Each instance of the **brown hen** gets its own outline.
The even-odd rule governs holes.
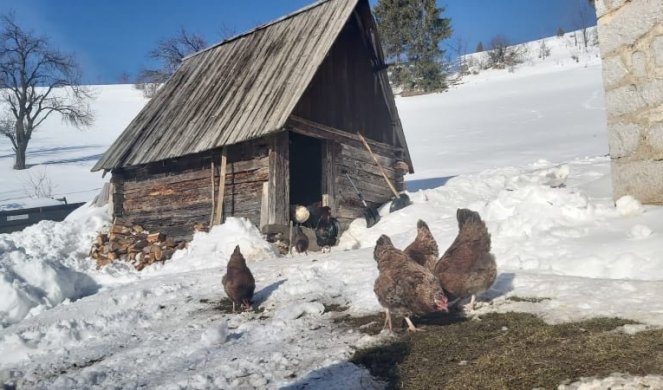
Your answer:
[[[404,251],[407,255],[421,265],[427,268],[432,272],[439,258],[439,253],[438,246],[427,224],[423,220],[419,220],[417,224],[417,235],[415,239]]]
[[[383,235],[377,240],[374,252],[374,257],[378,265],[379,275],[374,284],[374,290],[379,302],[385,309],[385,324],[392,332],[391,313],[405,317],[409,330],[414,331],[418,330],[409,318],[412,314],[421,315],[439,311],[447,311],[447,299],[437,278],[426,268],[420,265],[407,256],[404,252],[395,248],[388,236]]]
[[[457,209],[457,216],[459,231],[455,240],[437,263],[433,272],[438,278],[450,300],[460,300],[471,297],[470,308],[473,309],[476,296],[491,287],[495,280],[497,272],[495,258],[490,252],[491,248],[491,239],[485,224],[477,212],[466,209]]]
[[[237,305],[246,310],[250,309],[255,288],[255,280],[250,270],[247,266],[244,258],[240,251],[239,244],[235,249],[228,262],[226,274],[222,277],[222,284],[227,295],[231,300],[233,304],[233,313]]]

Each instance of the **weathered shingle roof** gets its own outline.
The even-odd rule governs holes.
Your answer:
[[[324,0],[271,23],[190,56],[149,102],[97,163],[93,171],[148,163],[200,152],[260,137],[280,130],[302,95],[356,6],[359,0]]]

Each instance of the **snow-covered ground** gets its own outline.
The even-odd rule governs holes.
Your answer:
[[[480,211],[490,230],[500,275],[479,312],[516,310],[536,313],[553,323],[604,315],[627,317],[644,323],[623,330],[630,332],[663,324],[663,243],[663,207],[643,206],[629,196],[613,203],[599,62],[588,52],[584,62],[562,61],[562,54],[548,62],[527,63],[512,73],[505,70],[476,75],[446,93],[397,99],[417,173],[410,195],[415,204],[390,215],[386,211],[377,226],[366,230],[363,220],[356,220],[332,253],[278,258],[251,225],[235,217],[208,233],[198,233],[188,249],[178,252],[171,261],[137,272],[120,263],[99,270],[86,258],[94,232],[109,220],[104,210],[84,206],[62,223],[45,222],[0,239],[0,382],[17,382],[20,388],[72,389],[97,387],[200,388],[381,388],[366,371],[346,361],[356,348],[384,341],[389,335],[370,336],[334,323],[324,305],[339,304],[355,315],[381,311],[372,289],[377,273],[371,250],[378,235],[386,233],[402,248],[414,238],[419,217],[427,221],[442,250],[452,242],[457,231],[455,209],[465,207]],[[220,283],[226,262],[235,244],[239,244],[256,279],[256,312],[228,315],[215,308],[225,295]],[[100,153],[121,129],[115,126],[97,137],[77,138],[79,149],[62,150],[49,158],[63,161]],[[635,378],[615,376],[604,379],[586,379],[567,388],[644,383],[661,384],[660,377]],[[115,91],[115,98],[128,103],[116,117],[140,108],[143,99],[127,86],[99,87]],[[102,179],[72,174],[71,190],[89,181],[99,188]],[[3,158],[2,195],[11,191],[13,177],[3,175],[12,165]],[[89,170],[94,158],[60,165]],[[537,303],[506,300],[512,296],[549,298]],[[48,149],[53,141],[35,139],[34,150]],[[113,103],[101,107],[107,118],[113,117]]]

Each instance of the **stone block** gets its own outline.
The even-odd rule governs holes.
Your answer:
[[[604,56],[623,46],[631,45],[663,21],[663,1],[659,0],[639,0],[628,2],[617,12],[603,18],[599,19],[599,29],[601,46],[601,50]]]
[[[619,8],[625,4],[627,0],[596,0],[595,3],[597,14],[599,18],[607,13]]]
[[[632,54],[631,59],[632,63],[631,64],[632,72],[634,76],[639,78],[647,76],[647,54],[641,51],[638,51]]]
[[[648,157],[655,159],[663,159],[663,123],[658,122],[654,124],[647,130],[646,141],[653,151],[653,155]]]
[[[632,155],[639,145],[640,137],[640,126],[632,123],[614,123],[609,126],[609,150],[612,158],[620,158]]]
[[[647,104],[641,95],[636,86],[632,85],[627,85],[625,86],[613,89],[606,92],[606,104],[607,112],[609,117],[619,116],[635,112],[647,107]]]
[[[635,161],[613,160],[612,166],[613,197],[615,200],[625,195],[630,195],[634,197],[644,204],[663,204],[663,161],[654,161],[650,160],[642,161]]]
[[[647,105],[652,106],[658,105],[663,103],[663,79],[658,79],[652,78],[647,80],[647,82],[640,82],[637,88],[641,97],[643,98]]]
[[[663,67],[663,34],[662,36],[658,36],[654,38],[651,44],[651,50],[653,54],[654,58],[654,62],[657,67]]]
[[[629,73],[627,68],[619,56],[617,55],[603,60],[603,76],[604,84],[606,89],[611,89],[616,85]]]

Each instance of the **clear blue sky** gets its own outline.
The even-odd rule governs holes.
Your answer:
[[[40,34],[49,36],[54,46],[75,53],[82,66],[85,82],[101,84],[114,83],[124,71],[133,77],[141,67],[151,65],[147,53],[159,39],[172,35],[182,26],[188,30],[203,35],[211,43],[219,41],[223,31],[230,29],[241,32],[310,4],[310,0],[0,0],[0,12],[15,11],[18,22]],[[445,0],[438,3],[446,8],[445,16],[452,18],[453,33],[464,41],[471,52],[480,40],[486,45],[495,34],[503,34],[514,44],[553,35],[560,25],[566,32],[580,27],[580,9],[588,7],[587,0]],[[374,6],[378,0],[370,0]],[[593,17],[589,24],[596,23]]]

